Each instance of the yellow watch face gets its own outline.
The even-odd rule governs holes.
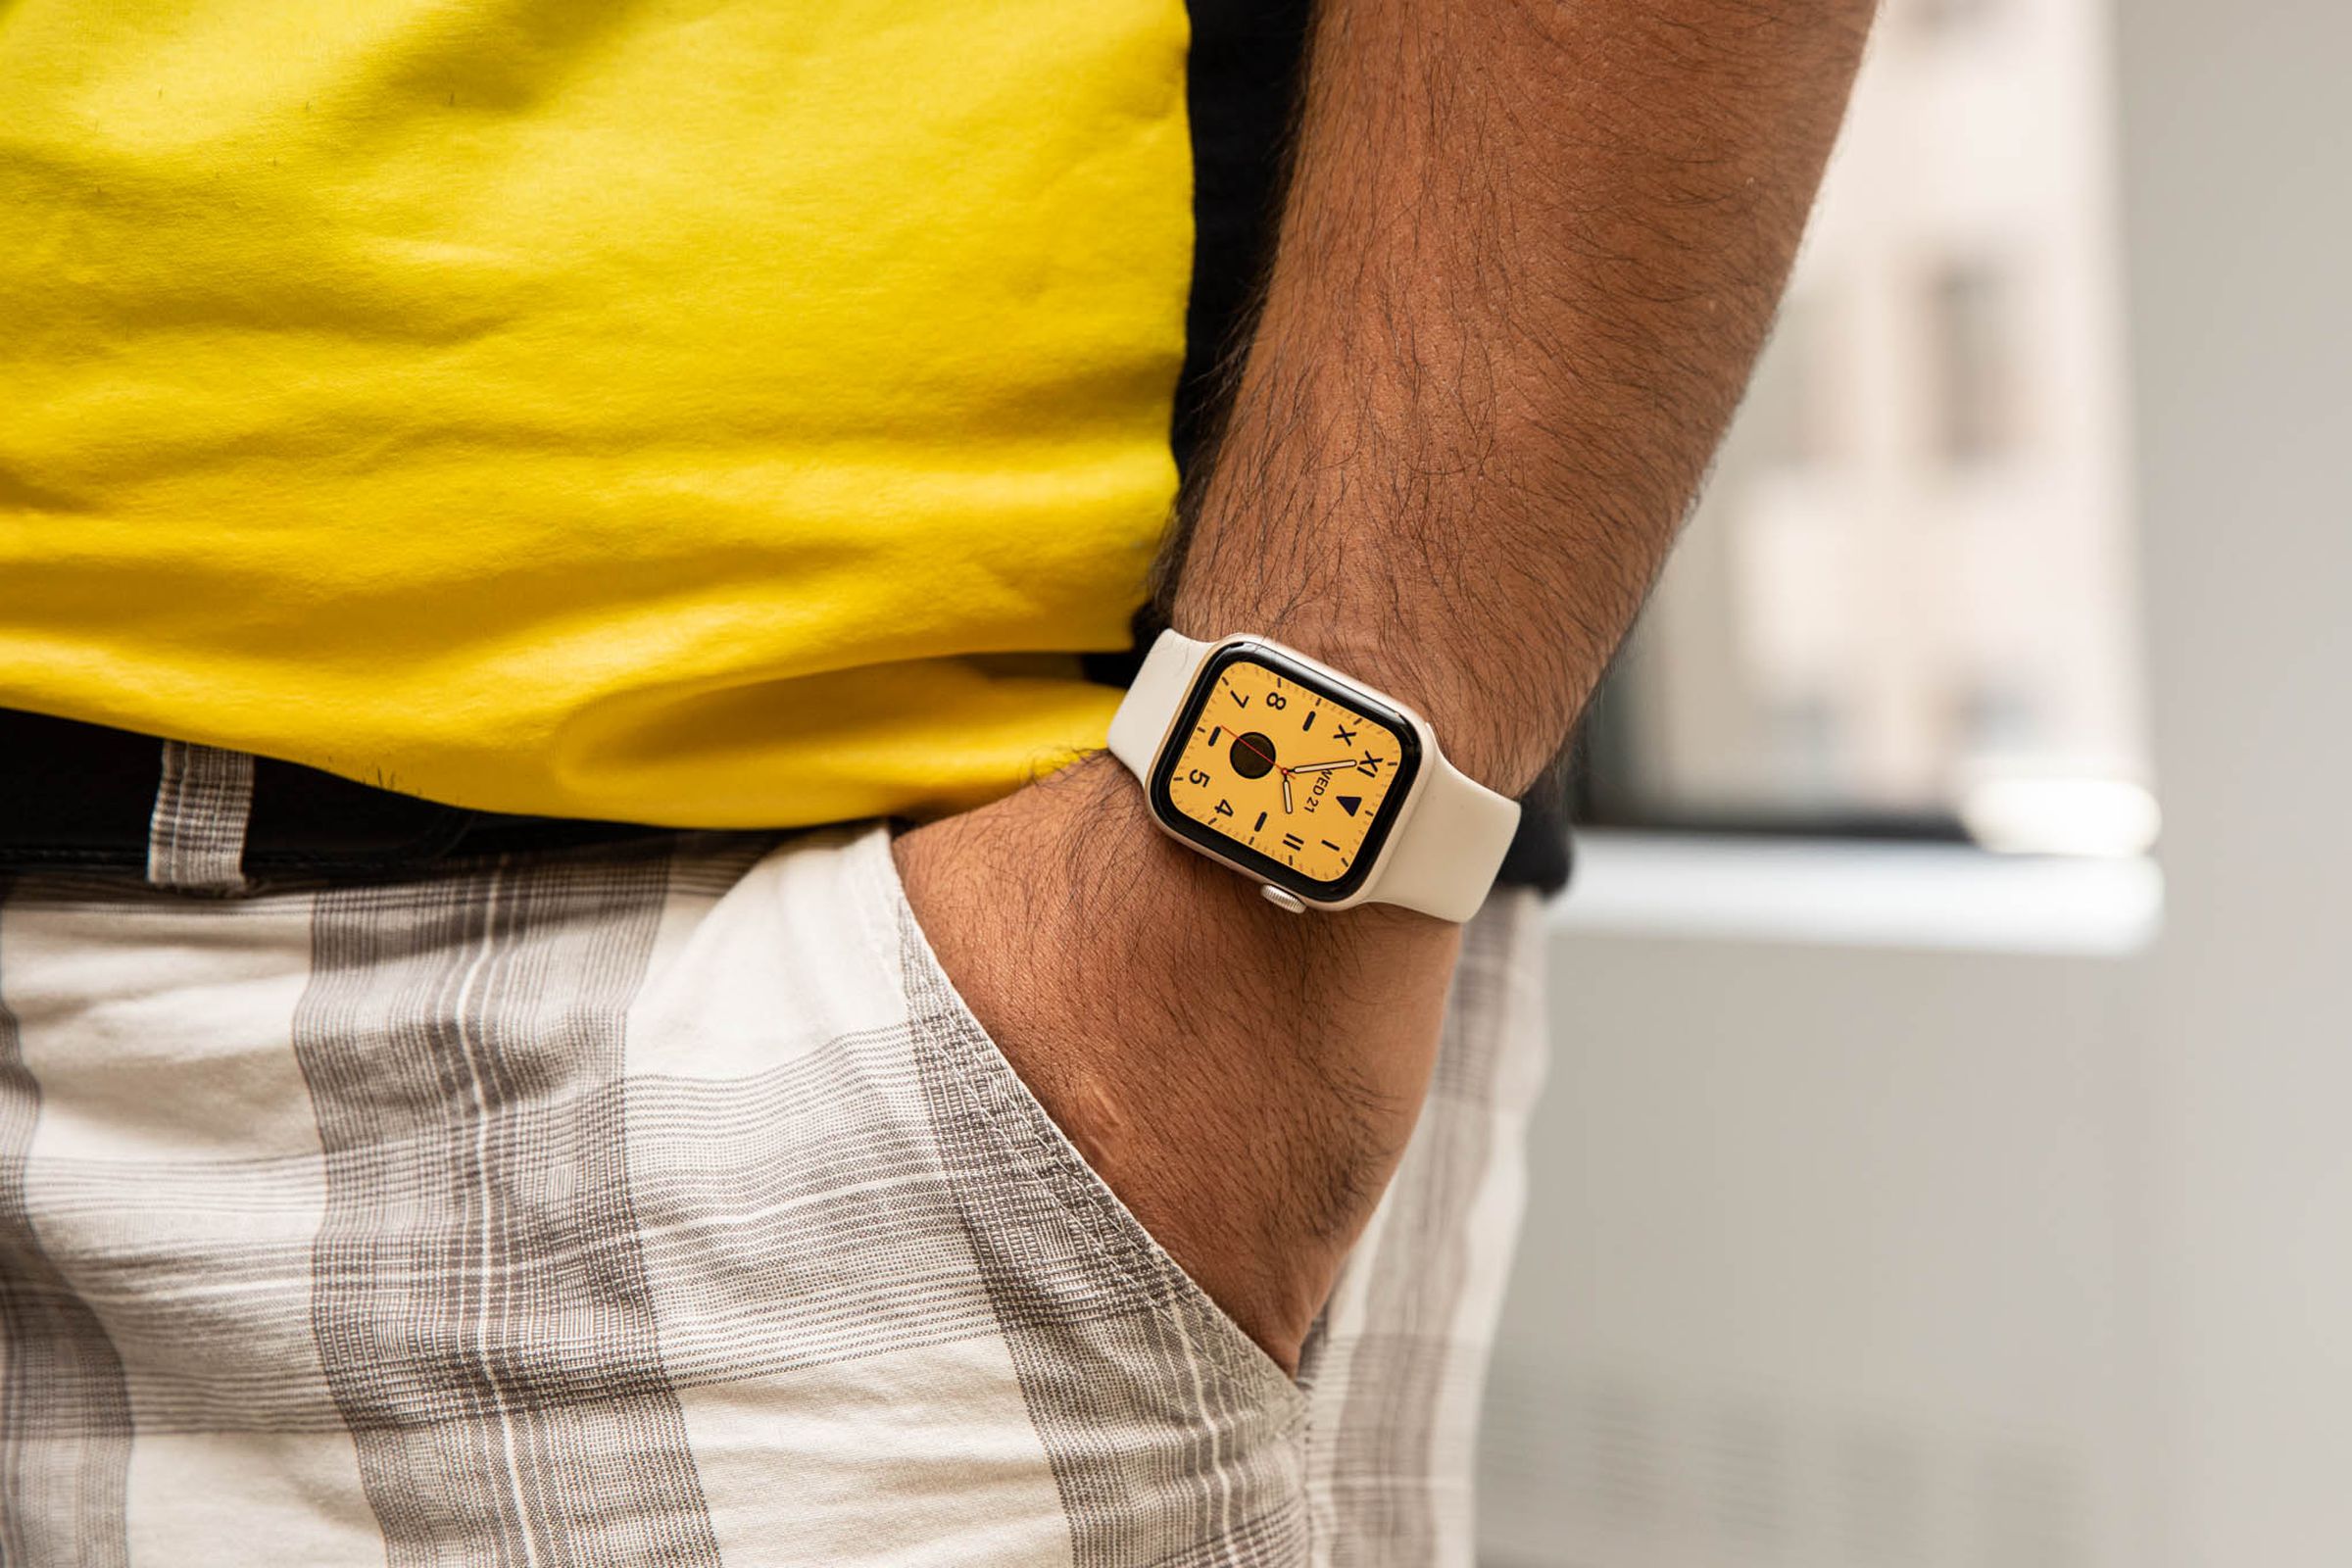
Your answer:
[[[1276,651],[1244,644],[1219,654],[1200,676],[1162,757],[1154,793],[1164,798],[1163,817],[1184,836],[1232,858],[1275,884],[1321,899],[1344,897],[1368,873],[1419,762],[1419,739],[1399,713],[1344,689]]]

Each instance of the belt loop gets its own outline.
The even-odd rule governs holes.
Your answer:
[[[166,739],[161,746],[161,770],[149,831],[146,880],[159,888],[228,896],[248,889],[242,864],[254,792],[255,759],[248,753]]]

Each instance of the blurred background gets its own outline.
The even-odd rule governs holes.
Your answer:
[[[2352,869],[2340,802],[2352,777],[2352,533],[2340,465],[2352,439],[2352,9],[2332,0],[1889,0],[1782,324],[1700,512],[1592,720],[1581,789],[1580,881],[1552,910],[1552,1076],[1534,1119],[1527,1230],[1486,1400],[1479,1507],[1490,1568],[1855,1564],[1902,1568],[2277,1567],[2352,1562]]]

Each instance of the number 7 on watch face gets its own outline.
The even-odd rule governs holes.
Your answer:
[[[1252,651],[1240,651],[1213,666],[1182,717],[1183,730],[1162,753],[1166,800],[1200,842],[1286,884],[1305,883],[1317,892],[1353,880],[1386,832],[1390,797],[1408,781],[1419,741],[1400,726],[1361,710],[1303,667],[1279,668]]]

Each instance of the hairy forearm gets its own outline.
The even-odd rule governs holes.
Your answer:
[[[1562,741],[1639,610],[1740,394],[1785,281],[1860,51],[1872,0],[1322,0],[1296,157],[1263,307],[1205,482],[1188,497],[1179,566],[1168,575],[1172,623],[1199,636],[1256,629],[1280,636],[1422,708],[1456,761],[1496,788],[1524,789]]]
[[[1422,709],[1456,762],[1497,788],[1522,790],[1561,741],[1639,606],[1740,389],[1779,292],[1858,50],[1868,0],[1766,8],[1724,0],[1323,0],[1298,158],[1262,316],[1204,485],[1186,498],[1191,546],[1170,576],[1171,621],[1194,636],[1270,632]],[[907,891],[950,975],[1051,1112],[1171,1252],[1286,1366],[1403,1150],[1431,1073],[1459,928],[1378,905],[1321,917],[1283,914],[1241,880],[1154,831],[1134,782],[1101,757],[1035,788],[900,841]]]

